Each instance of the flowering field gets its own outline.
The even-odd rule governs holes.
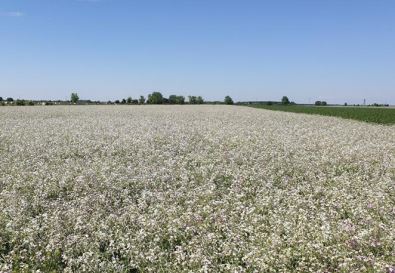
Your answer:
[[[0,108],[0,272],[162,272],[395,272],[395,126],[384,126],[336,118],[227,106],[60,106],[23,108],[15,107]]]

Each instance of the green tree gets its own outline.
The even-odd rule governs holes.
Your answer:
[[[153,92],[153,93],[148,95],[148,98],[147,103],[150,104],[163,104],[163,97],[161,93],[159,92]]]
[[[144,104],[145,102],[145,97],[144,96],[140,96],[139,100],[139,104]]]
[[[188,96],[189,104],[196,104],[197,103],[197,99],[196,96]]]
[[[132,101],[132,97],[128,97],[127,99],[127,103],[130,104],[131,104],[133,100]]]
[[[77,93],[71,93],[71,102],[75,104],[79,101],[79,97]]]
[[[0,102],[4,101],[3,100],[2,96],[1,98],[0,96]]]
[[[321,106],[322,104],[322,102],[320,101],[316,101],[315,104],[317,106]]]
[[[16,101],[16,105],[21,106],[25,106],[26,104],[25,100],[23,100],[17,99]]]
[[[287,96],[283,96],[281,101],[283,105],[289,105],[290,103],[290,102]]]
[[[200,96],[198,96],[196,100],[196,103],[199,104],[203,104],[204,102],[203,98]]]
[[[177,104],[177,96],[175,95],[170,95],[168,101],[169,99],[169,104]]]
[[[176,103],[179,104],[184,104],[185,102],[185,97],[183,96],[177,96],[176,99]]]
[[[230,105],[232,105],[234,103],[231,97],[230,96],[226,96],[224,100],[224,103]]]
[[[13,98],[9,97],[5,100],[8,102],[13,102],[14,101]]]
[[[126,104],[126,99],[122,99],[121,104]]]

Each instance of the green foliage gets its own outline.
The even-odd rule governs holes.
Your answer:
[[[183,96],[177,96],[176,99],[176,104],[184,104],[185,102],[185,97]]]
[[[169,103],[172,104],[176,104],[176,100],[177,96],[175,95],[170,95],[169,98]]]
[[[144,104],[145,102],[145,97],[144,96],[140,96],[139,101],[138,100],[139,104]]]
[[[224,103],[230,105],[232,105],[234,103],[232,98],[230,96],[226,96],[224,100]]]
[[[283,105],[287,105],[291,103],[290,102],[287,96],[283,96],[281,101]]]
[[[183,96],[171,95],[170,94],[168,101],[169,104],[184,104],[185,102],[185,98]]]
[[[163,104],[163,97],[161,93],[159,92],[153,92],[153,93],[148,95],[148,98],[147,103],[150,104]]]
[[[257,104],[259,105],[251,105],[251,107],[280,111],[281,111],[310,114],[315,114],[329,116],[333,116],[357,120],[382,124],[395,124],[395,108],[379,108],[357,107],[320,107],[308,106],[292,105],[288,106],[276,105],[268,106],[270,105]]]
[[[23,100],[17,99],[16,101],[16,105],[19,106],[25,106],[26,104],[25,100]]]
[[[3,100],[2,96],[1,98],[0,96],[0,102],[4,101]]]
[[[196,96],[188,96],[189,104],[197,104],[197,100]]]
[[[13,102],[14,101],[13,98],[9,97],[5,100],[8,102]]]
[[[203,104],[204,102],[203,98],[200,96],[199,95],[196,99],[196,103],[199,104]]]
[[[132,97],[128,97],[126,101],[128,104],[131,104],[133,101]]]
[[[79,97],[77,93],[71,93],[71,102],[73,103],[77,103],[79,101]]]

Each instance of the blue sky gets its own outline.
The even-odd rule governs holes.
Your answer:
[[[326,100],[331,103],[361,103],[365,97],[368,103],[377,102],[395,104],[395,0],[276,0],[268,1],[238,0],[77,0],[0,0],[0,96],[7,97],[37,99],[68,99],[72,91],[78,92],[81,98],[105,100],[145,95],[153,91],[160,91],[164,94],[200,95],[209,100],[222,100],[225,95],[230,95],[236,100],[279,100],[283,94],[298,102],[313,102],[317,100]]]

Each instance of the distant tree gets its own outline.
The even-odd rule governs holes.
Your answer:
[[[75,104],[79,101],[79,97],[77,93],[71,93],[71,102]]]
[[[272,101],[268,101],[267,104],[268,105],[273,105],[273,102]]]
[[[139,100],[139,104],[144,104],[145,102],[145,97],[144,96],[140,96]]]
[[[189,104],[197,104],[197,97],[195,96],[188,96]]]
[[[13,102],[14,101],[13,98],[9,97],[5,100],[8,102]]]
[[[106,104],[112,104],[112,101],[110,100],[106,102],[108,103]]]
[[[34,102],[30,100],[30,102],[29,100],[27,104],[30,106],[34,106]]]
[[[184,104],[185,102],[185,97],[183,96],[177,96],[176,99],[176,104]]]
[[[290,102],[287,96],[283,96],[281,101],[283,105],[287,105],[291,103]]]
[[[327,106],[327,102],[326,101],[322,101],[321,104],[323,106]]]
[[[26,104],[25,100],[23,100],[17,99],[16,101],[16,105],[21,106],[25,106]]]
[[[346,103],[345,101],[344,106],[348,106],[347,101]]]
[[[232,105],[234,103],[231,97],[230,96],[226,96],[224,100],[224,103],[230,105]]]
[[[199,95],[196,99],[196,103],[199,104],[203,104],[204,102],[203,98],[200,96]]]
[[[132,97],[128,97],[126,102],[129,104],[131,104],[133,100]]]
[[[126,99],[122,99],[121,104],[126,104]]]
[[[169,104],[176,104],[177,102],[177,96],[175,95],[170,95],[168,101],[169,99]]]
[[[4,101],[3,100],[2,96],[1,98],[0,96],[0,102]]]
[[[119,100],[114,100],[116,101],[113,103],[118,104],[121,102]]]
[[[322,104],[322,102],[320,101],[315,101],[315,105],[317,106],[321,106]]]
[[[148,95],[148,98],[147,103],[150,104],[163,104],[163,97],[161,93],[159,92],[153,92],[153,93]]]

